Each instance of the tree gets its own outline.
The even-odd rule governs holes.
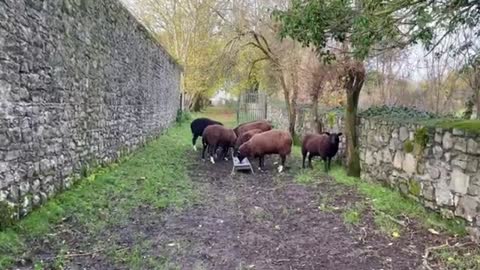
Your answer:
[[[233,1],[230,13],[220,15],[230,27],[233,33],[226,47],[225,59],[233,59],[228,61],[233,64],[229,78],[233,78],[237,85],[247,89],[249,88],[252,76],[264,86],[267,84],[273,84],[281,89],[284,101],[287,108],[289,123],[289,130],[293,137],[295,132],[297,105],[297,100],[299,88],[299,67],[301,56],[301,46],[296,42],[290,39],[284,39],[282,42],[278,37],[278,28],[272,23],[267,9],[275,3],[271,2],[267,3],[264,1],[249,1]]]
[[[392,16],[376,16],[375,12],[384,8],[384,2],[377,0],[355,1],[333,0],[326,1],[316,0],[305,1],[301,0],[292,0],[289,8],[285,11],[278,10],[273,13],[274,17],[281,23],[281,37],[290,37],[300,42],[305,46],[313,46],[323,61],[330,62],[335,59],[339,68],[340,78],[346,91],[347,101],[345,120],[345,130],[347,141],[347,174],[353,176],[360,176],[360,164],[357,143],[356,125],[357,119],[357,110],[359,97],[366,75],[363,62],[377,43],[385,42],[388,46],[387,39],[398,40],[398,32]]]
[[[223,22],[215,11],[223,9],[227,1],[211,0],[198,1],[194,0],[139,0],[137,1],[128,1],[128,5],[137,16],[176,60],[182,65],[184,70],[183,89],[189,100],[188,107],[196,112],[205,106],[208,99],[224,82],[220,68],[217,64],[225,41],[220,30]]]

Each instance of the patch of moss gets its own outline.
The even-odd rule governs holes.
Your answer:
[[[409,182],[409,193],[415,196],[419,196],[420,194],[421,188],[420,183],[414,180],[415,179],[410,179]]]
[[[428,132],[427,128],[423,127],[418,129],[417,129],[414,135],[414,142],[423,148],[425,148],[428,142],[429,137],[428,136]]]
[[[408,140],[404,142],[403,148],[406,153],[410,153],[413,152],[414,148],[414,145],[412,141]]]

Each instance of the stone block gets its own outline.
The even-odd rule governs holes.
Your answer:
[[[402,165],[404,161],[404,157],[405,159],[403,152],[399,151],[398,150],[395,154],[394,158],[393,163],[394,168],[398,169],[402,169]]]
[[[443,155],[443,151],[442,147],[441,147],[437,145],[433,149],[433,154],[435,158],[439,160]]]
[[[468,185],[469,187],[470,176],[465,174],[461,170],[454,168],[451,174],[450,189],[456,193],[461,194],[463,195],[467,193]]]
[[[443,136],[442,142],[443,148],[447,150],[452,148],[453,146],[453,138],[450,132],[445,132],[445,134]]]
[[[468,138],[467,145],[467,153],[472,154],[477,154],[478,144],[476,141],[471,138],[469,140]]]
[[[473,158],[468,160],[467,165],[466,171],[470,173],[477,173],[478,171],[478,160]]]
[[[453,135],[457,136],[461,136],[465,134],[465,132],[463,130],[454,128],[452,132],[453,134]]]
[[[426,200],[433,201],[435,198],[435,191],[432,185],[428,184],[422,184],[422,197],[426,199]]]
[[[427,172],[430,177],[430,178],[434,180],[439,178],[440,176],[440,169],[433,165],[427,163],[426,170],[427,168]]]
[[[441,143],[442,141],[442,137],[441,133],[437,133],[439,132],[435,133],[434,140],[436,143]]]
[[[415,158],[412,154],[408,153],[407,153],[402,163],[402,167],[404,171],[410,174],[415,174],[417,170],[417,162]]]
[[[452,206],[453,204],[453,195],[451,191],[450,190],[449,186],[446,181],[446,179],[441,179],[436,183],[434,184],[435,190],[435,196],[437,205],[443,206],[441,205]]]
[[[474,217],[478,215],[478,209],[477,209],[479,204],[478,202],[478,198],[467,195],[460,197],[455,211],[455,215],[460,216],[466,219],[467,221],[472,222]]]
[[[454,143],[454,149],[461,151],[462,153],[466,153],[467,149],[467,142],[465,138],[455,138]]]
[[[468,194],[474,196],[479,196],[480,194],[480,186],[476,185],[471,183],[468,188],[467,193]]]
[[[400,127],[399,132],[399,138],[401,142],[403,142],[409,138],[409,132],[407,128],[405,127]]]

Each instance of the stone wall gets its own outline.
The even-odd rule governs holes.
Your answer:
[[[175,118],[179,103],[180,68],[161,46],[152,40],[145,28],[116,0],[95,1],[91,0],[7,0],[0,2],[0,200],[20,206],[19,214],[24,215],[34,206],[41,204],[54,194],[68,187],[91,167],[116,160],[122,153],[130,151],[161,133]]]
[[[466,219],[472,226],[472,232],[480,236],[480,134],[470,133],[455,129],[430,128],[417,124],[374,118],[359,118],[359,124],[358,128],[362,174],[362,179],[378,181],[386,184],[428,207],[439,211],[445,216],[450,217],[457,216]],[[336,116],[330,119],[328,115],[322,115],[321,120],[325,131],[339,132],[344,129],[342,117]],[[288,118],[279,118],[284,116],[274,108],[270,108],[269,119],[276,123],[288,124]],[[298,123],[298,133],[313,132],[312,117],[307,117],[302,120],[308,123]],[[339,156],[344,157],[345,147],[345,141],[340,146]],[[423,145],[421,137],[426,139]]]

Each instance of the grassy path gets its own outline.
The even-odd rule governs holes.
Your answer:
[[[58,196],[11,228],[0,232],[0,270],[11,267],[21,269],[414,269],[429,266],[433,269],[474,269],[480,265],[480,251],[464,237],[463,223],[456,220],[445,220],[386,188],[345,176],[341,168],[337,167],[327,176],[320,170],[302,171],[297,153],[288,162],[290,169],[279,175],[274,168],[275,157],[266,160],[267,172],[252,175],[240,173],[230,176],[231,165],[228,161],[214,164],[201,162],[199,155],[191,150],[189,124],[174,125],[166,134],[111,167],[96,170],[70,190]],[[233,116],[226,110],[217,108],[208,112],[208,116],[232,124]],[[424,260],[425,250],[432,246],[442,246],[447,241],[453,247],[446,246],[428,251],[428,258]]]

